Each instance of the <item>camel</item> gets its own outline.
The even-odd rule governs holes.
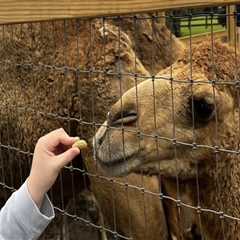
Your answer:
[[[5,145],[1,150],[1,167],[6,173],[3,180],[8,185],[18,187],[28,173],[31,159],[31,153],[38,138],[49,131],[58,127],[64,127],[70,135],[79,135],[91,142],[98,124],[104,120],[109,108],[123,93],[150,74],[150,70],[154,73],[173,63],[182,52],[182,44],[173,37],[171,50],[166,43],[170,41],[170,34],[165,26],[160,26],[149,21],[142,20],[128,27],[128,21],[119,26],[117,21],[106,21],[104,25],[100,19],[76,20],[57,21],[52,23],[26,24],[20,25],[15,28],[11,26],[5,26],[0,46],[1,72],[0,93],[2,101],[0,109],[0,137],[1,143]],[[92,148],[73,163],[73,167],[85,170],[84,164],[80,162],[83,158],[91,178],[86,180],[79,171],[73,171],[72,176],[66,168],[60,180],[56,185],[53,193],[55,205],[61,208],[66,207],[67,203],[73,196],[72,187],[76,192],[80,192],[86,187],[91,189],[95,195],[104,217],[104,227],[128,237],[133,236],[138,239],[156,240],[161,233],[164,240],[168,238],[165,217],[162,213],[162,205],[157,197],[147,195],[134,190],[128,191],[123,185],[130,184],[145,188],[157,194],[161,191],[158,178],[154,176],[144,176],[134,173],[125,178],[120,178],[121,185],[103,181],[99,178],[94,178],[93,175],[99,174],[92,157]],[[145,68],[140,59],[149,59],[152,55],[140,48],[142,43],[151,46],[156,59],[153,59],[153,63]],[[122,79],[122,88],[120,92],[120,80],[115,73],[119,70],[130,74]],[[109,209],[109,201],[105,200],[110,197],[109,193],[115,196],[112,207],[114,218]],[[167,57],[162,54],[169,51],[169,58],[164,61],[158,61]],[[133,26],[137,26],[136,34],[131,34]],[[155,37],[149,36],[153,32],[152,25],[155,29]],[[158,222],[154,218],[150,218],[154,215],[158,216]],[[88,124],[95,120],[96,126]],[[9,150],[8,145],[16,147]],[[121,48],[119,49],[119,35]],[[140,75],[136,77],[131,73]],[[63,195],[62,186],[65,190]],[[15,151],[19,149],[23,152]]]
[[[193,47],[191,61],[187,50],[185,57],[172,65],[172,75],[169,74],[170,68],[160,71],[156,77],[145,81],[127,91],[112,107],[105,122],[99,129],[94,138],[95,157],[99,168],[105,175],[115,177],[125,176],[130,173],[142,173],[159,176],[163,195],[179,200],[175,202],[163,197],[164,210],[169,233],[172,239],[216,239],[235,240],[240,239],[239,220],[239,201],[240,197],[239,192],[240,167],[238,158],[239,140],[239,91],[238,84],[239,74],[237,52],[227,45],[217,42],[212,45],[210,40]],[[181,204],[182,202],[194,207],[194,210]],[[211,212],[203,209],[211,209]]]

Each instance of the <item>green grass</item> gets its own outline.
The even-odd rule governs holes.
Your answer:
[[[202,17],[198,17],[193,19],[197,19],[198,20],[192,21],[192,25],[197,24],[203,24],[204,26],[192,26],[191,29],[192,35],[194,35],[211,32],[213,28],[213,30],[214,32],[223,30],[224,32],[225,28],[218,24],[219,25],[215,25],[211,26],[211,21],[209,18],[208,23],[209,24],[206,28],[205,23],[206,25],[206,19]],[[190,32],[188,27],[184,27],[184,25],[188,25],[188,21],[181,20],[181,37],[189,36],[190,34]],[[217,19],[213,19],[213,24],[216,23],[218,23]]]

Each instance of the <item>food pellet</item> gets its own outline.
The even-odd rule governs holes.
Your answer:
[[[81,150],[89,148],[88,147],[88,145],[86,141],[84,140],[78,140],[71,146],[73,147],[77,147]]]

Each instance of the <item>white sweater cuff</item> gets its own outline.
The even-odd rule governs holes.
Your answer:
[[[41,235],[41,234],[45,229],[50,222],[55,216],[54,209],[52,204],[47,195],[48,194],[45,195],[43,200],[41,209],[38,208],[38,207],[32,199],[27,187],[27,180],[20,188],[17,192],[13,193],[17,196],[14,197],[22,202],[17,206],[19,208],[16,212],[16,217],[18,221],[22,223],[27,231],[30,235]]]

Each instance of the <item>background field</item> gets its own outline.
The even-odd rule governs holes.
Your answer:
[[[192,35],[196,35],[198,34],[205,33],[213,31],[213,32],[222,31],[226,30],[226,28],[219,24],[217,19],[215,17],[212,21],[212,25],[213,24],[211,27],[211,19],[208,19],[208,20],[204,17],[195,17],[193,21],[192,20],[190,25],[189,22],[187,19],[182,19],[180,24],[181,28],[181,37],[189,36],[190,34],[190,26]]]

